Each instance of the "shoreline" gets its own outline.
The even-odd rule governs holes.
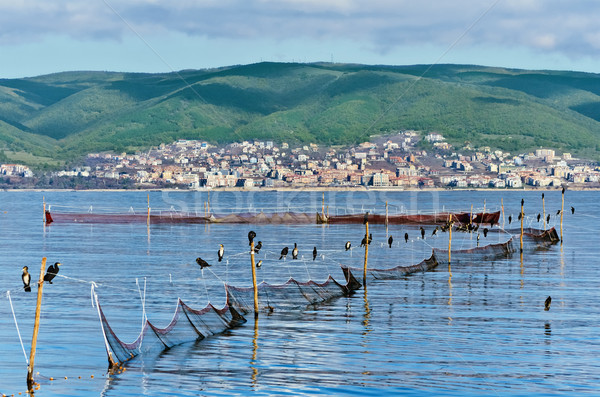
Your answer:
[[[359,192],[379,191],[384,192],[431,192],[450,191],[463,192],[474,191],[481,192],[485,191],[494,192],[528,192],[532,191],[545,192],[561,191],[562,186],[556,187],[531,187],[516,189],[472,188],[445,188],[441,187],[425,188],[376,187],[370,187],[356,186],[354,187],[289,187],[267,188],[262,187],[258,188],[227,187],[215,188],[191,189],[178,189],[174,188],[158,189],[59,189],[29,188],[1,189],[2,192],[143,192],[147,193],[152,192],[252,192],[280,192],[305,191],[310,192],[317,191],[321,192],[330,191],[337,191],[344,192],[348,191]],[[566,190],[577,191],[600,191],[600,187],[570,186],[566,186]]]

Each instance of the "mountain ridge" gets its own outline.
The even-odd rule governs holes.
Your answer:
[[[596,159],[600,157],[600,74],[563,71],[536,71],[472,65],[370,65],[314,63],[310,64],[262,62],[254,64],[167,73],[94,72],[88,71],[63,72],[21,79],[0,79],[0,148],[10,160],[12,153],[25,152],[41,158],[66,161],[91,152],[108,151],[129,152],[180,139],[197,139],[217,143],[256,139],[302,143],[313,142],[326,145],[350,145],[368,140],[370,136],[403,129],[440,132],[453,144],[460,147],[467,141],[474,146],[487,146],[509,151],[524,151],[543,146]]]

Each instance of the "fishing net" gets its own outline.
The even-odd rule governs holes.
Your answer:
[[[235,309],[228,305],[221,309],[216,308],[210,304],[201,310],[192,309],[182,301],[178,300],[177,308],[170,323],[164,328],[157,327],[146,319],[141,331],[136,340],[131,343],[125,343],[119,339],[110,326],[96,297],[96,302],[106,343],[107,352],[109,357],[109,366],[123,363],[139,354],[154,350],[162,350],[183,343],[205,338],[241,324],[247,321]]]
[[[368,218],[369,224],[387,224],[397,224],[431,225],[438,224],[446,224],[451,218],[454,223],[467,224],[471,222],[479,224],[497,224],[500,217],[500,212],[486,213],[470,213],[466,212],[460,213],[455,213],[441,212],[443,213],[427,214],[383,215],[375,214],[369,214]],[[317,214],[318,223],[343,224],[350,224],[363,223],[364,219],[364,214],[339,215],[333,215],[326,217]]]
[[[323,283],[319,283],[312,281],[300,282],[290,278],[286,283],[278,285],[273,285],[263,282],[258,285],[258,306],[260,311],[267,311],[295,309],[327,301],[333,298],[343,296],[348,296],[361,287],[361,285],[354,277],[348,269],[342,269],[346,280],[346,284],[341,284],[336,281],[329,275],[328,279]],[[226,284],[225,285],[228,303],[242,313],[246,314],[254,310],[254,291],[253,287],[238,287]]]
[[[209,215],[196,212],[189,212],[165,210],[152,210],[148,216],[147,211],[133,211],[121,213],[99,212],[95,213],[91,211],[85,212],[55,211],[46,213],[46,224],[57,223],[93,223],[122,224],[135,223],[166,224],[188,223],[193,224],[215,223],[226,224],[319,224],[327,223],[332,224],[363,224],[364,214],[338,215],[328,215],[317,213],[287,212],[252,212],[228,214],[217,214],[213,213]],[[368,220],[372,224],[420,224],[446,224],[451,216],[453,222],[461,224],[467,224],[471,222],[479,224],[497,224],[500,216],[500,212],[486,213],[453,213],[443,212],[432,214],[417,214],[389,215],[369,214]]]
[[[397,279],[414,273],[430,271],[438,265],[435,255],[433,254],[428,258],[415,265],[403,266],[399,266],[388,269],[383,269],[367,268],[367,277],[374,279]],[[345,267],[349,270],[353,271],[358,274],[364,272],[364,269],[356,267]]]
[[[452,264],[457,263],[474,263],[486,260],[493,260],[508,257],[515,252],[513,245],[513,238],[511,237],[508,241],[500,243],[481,246],[465,249],[451,250],[450,260]],[[435,248],[433,249],[436,260],[440,264],[448,264],[448,249],[443,249]]]

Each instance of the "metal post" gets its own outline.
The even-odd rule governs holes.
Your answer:
[[[564,204],[564,198],[565,190],[563,186],[562,191],[561,212],[560,223],[561,234],[560,239],[561,237],[561,244],[563,240],[563,222]]]

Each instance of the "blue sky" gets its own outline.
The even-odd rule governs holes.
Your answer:
[[[395,65],[445,63],[457,63],[530,69],[574,70],[600,73],[600,0],[450,0],[174,0],[170,2],[151,0],[0,0],[0,78],[24,77],[63,71],[92,70],[143,72],[167,72],[185,69],[198,69],[266,61],[289,62],[333,62]]]

